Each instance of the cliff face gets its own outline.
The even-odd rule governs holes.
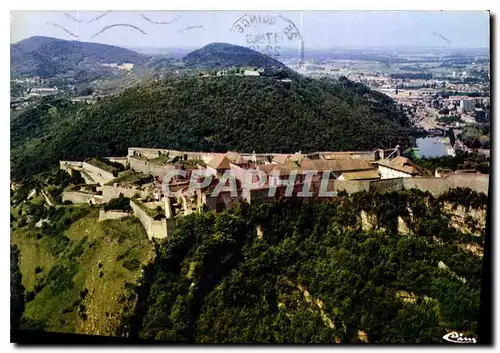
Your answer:
[[[448,221],[449,226],[462,233],[480,237],[484,236],[486,229],[486,220],[487,210],[486,206],[477,208],[470,206],[469,207],[446,201],[442,203],[441,213],[441,217]],[[416,231],[415,227],[418,223],[414,216],[414,211],[409,204],[404,213],[397,214],[394,220],[397,225],[397,230],[399,234],[405,235],[409,235]],[[380,221],[374,209],[368,210],[362,209],[358,217],[359,223],[362,230],[367,231],[377,229],[382,231],[386,230],[387,225]],[[426,202],[427,207],[431,207],[430,203]]]
[[[486,206],[483,208],[473,208],[455,204],[445,201],[443,209],[443,214],[449,217],[450,226],[459,231],[477,236],[485,235],[486,225],[486,219],[487,211]]]

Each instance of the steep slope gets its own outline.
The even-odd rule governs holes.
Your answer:
[[[247,66],[254,67],[282,69],[289,70],[284,64],[272,58],[245,47],[223,43],[212,43],[190,53],[186,55],[183,59],[188,65],[193,67],[216,68],[241,67]]]
[[[22,205],[23,216],[19,215],[17,221],[11,223],[11,242],[16,245],[20,253],[19,265],[25,290],[26,304],[21,329],[41,329],[47,331],[119,336],[124,319],[132,313],[136,298],[133,289],[137,279],[141,276],[141,265],[151,261],[153,247],[139,221],[134,218],[98,222],[98,209],[85,206],[62,206],[43,208],[37,198]],[[34,217],[35,212],[41,212],[50,222],[39,228],[19,222],[23,217]]]
[[[54,38],[38,36],[34,36],[23,40],[11,45],[11,73],[17,75],[35,75],[43,77],[48,77],[75,69],[82,65],[88,65],[100,63],[111,63],[113,62],[122,63],[126,62],[138,65],[142,65],[148,62],[149,56],[140,54],[128,49],[105,44],[63,40]]]
[[[351,81],[333,82],[326,80],[314,80],[294,75],[290,84],[268,77],[246,77],[242,76],[170,78],[160,83],[128,89],[119,95],[104,99],[91,106],[59,103],[45,99],[46,108],[32,109],[20,114],[23,123],[11,121],[11,134],[14,138],[11,148],[12,177],[21,178],[58,164],[59,159],[79,160],[92,156],[125,155],[129,146],[158,147],[191,150],[214,151],[237,150],[243,152],[310,152],[318,150],[369,150],[410,143],[408,120],[398,112],[390,98]],[[41,125],[33,125],[29,123],[39,121]]]
[[[478,327],[482,269],[481,253],[484,242],[484,229],[478,238],[453,229],[443,211],[443,205],[452,200],[461,205],[465,196],[479,202],[469,209],[486,210],[486,196],[455,190],[437,199],[418,190],[411,190],[384,194],[359,193],[349,197],[345,195],[325,203],[313,202],[304,205],[291,200],[259,205],[247,205],[215,215],[210,213],[185,217],[171,237],[158,248],[155,264],[148,279],[149,295],[142,303],[138,335],[142,338],[189,343],[442,343],[442,335],[456,330],[469,337],[476,336]],[[364,211],[373,215],[372,229],[363,229],[361,218]],[[407,224],[410,234],[400,233],[398,219]],[[476,254],[469,247],[478,247]]]

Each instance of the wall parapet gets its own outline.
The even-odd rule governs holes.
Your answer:
[[[76,191],[63,191],[62,196],[62,202],[69,201],[76,204],[80,203],[95,204],[100,204],[104,203],[103,198],[101,195],[95,195],[95,194]]]
[[[144,190],[140,190],[136,188],[110,185],[102,185],[102,194],[104,202],[107,202],[112,199],[120,197],[120,194],[123,194],[124,197],[132,198],[137,194],[141,197],[147,197],[149,193]]]
[[[132,215],[128,212],[121,211],[115,210],[111,210],[105,211],[104,209],[100,209],[99,214],[99,222],[110,219],[118,219],[126,217],[130,217],[128,216]]]
[[[111,180],[115,178],[112,173],[111,173],[100,168],[87,162],[83,162],[82,164],[82,168],[89,173],[91,178],[102,185],[103,185]]]
[[[132,200],[130,200],[130,205],[132,209],[134,214],[140,221],[143,225],[149,238],[149,239],[156,238],[165,238],[174,231],[175,227],[176,219],[174,218],[164,218],[159,220],[155,220],[140,206]]]

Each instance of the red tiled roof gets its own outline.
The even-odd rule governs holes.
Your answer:
[[[305,160],[300,163],[300,169],[305,170],[315,170],[322,171],[329,170],[335,172],[346,172],[353,171],[370,170],[374,169],[371,163],[366,160],[362,159],[352,159],[330,160],[319,159],[315,160]]]
[[[420,174],[420,172],[417,167],[412,161],[407,158],[399,156],[391,160],[381,160],[377,162],[379,165],[406,173],[412,175],[416,175]]]
[[[374,169],[375,170],[360,171],[356,172],[352,172],[342,173],[341,176],[346,180],[360,180],[375,179],[379,179],[380,177],[378,171]]]
[[[230,160],[224,155],[217,155],[212,158],[207,164],[209,166],[215,169],[230,169]]]
[[[225,155],[232,163],[239,164],[244,164],[249,162],[238,153],[236,152],[230,151],[225,154]]]
[[[278,172],[280,176],[289,175],[291,171],[291,170],[287,165],[283,164],[264,164],[262,165],[258,165],[257,168],[258,169],[269,175],[273,173]]]

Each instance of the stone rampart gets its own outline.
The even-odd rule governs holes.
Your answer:
[[[450,189],[459,188],[469,188],[474,191],[488,195],[489,176],[482,174],[453,174],[445,178],[403,178],[403,186],[407,189],[415,188],[423,191],[427,191],[436,196],[442,194]]]
[[[63,204],[66,201],[70,201],[75,204],[83,203],[102,204],[103,202],[103,197],[100,195],[96,195],[89,193],[74,191],[64,191],[62,194],[62,200]]]
[[[165,238],[174,231],[176,222],[175,218],[170,218],[168,219],[164,218],[160,220],[155,220],[144,210],[137,204],[131,199],[130,205],[135,215],[140,221],[143,225],[150,239],[155,238]]]
[[[131,214],[127,212],[114,210],[110,210],[106,211],[102,209],[99,212],[99,220],[100,222],[105,220],[112,219],[118,219],[130,216]]]
[[[109,185],[102,185],[102,194],[104,202],[107,202],[112,199],[120,197],[120,193],[125,197],[133,198],[137,193],[141,197],[148,197],[148,192],[144,190],[140,190],[135,188]]]
[[[103,185],[111,180],[115,178],[112,173],[109,172],[95,166],[86,162],[83,162],[82,165],[83,170],[85,170],[90,176],[94,181],[102,185]]]

